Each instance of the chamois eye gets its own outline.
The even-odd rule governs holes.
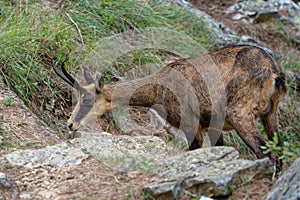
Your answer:
[[[82,104],[87,105],[92,105],[94,100],[94,99],[91,95],[87,95],[88,96],[84,96],[82,99]]]
[[[92,100],[88,99],[84,99],[83,102],[84,105],[88,105],[92,104]]]

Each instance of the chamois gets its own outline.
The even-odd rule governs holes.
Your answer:
[[[152,107],[172,125],[182,130],[186,135],[191,150],[202,146],[203,139],[202,132],[208,130],[210,134],[218,133],[222,130],[228,131],[234,129],[244,141],[259,158],[269,156],[273,162],[278,163],[278,159],[271,155],[264,155],[260,147],[266,144],[264,139],[256,126],[256,119],[260,118],[268,138],[272,139],[275,132],[277,133],[281,144],[278,126],[277,106],[280,101],[286,93],[285,76],[280,67],[272,57],[261,48],[247,45],[231,45],[196,58],[180,59],[169,64],[152,74],[143,78],[133,80],[104,84],[103,78],[99,73],[94,80],[87,70],[83,68],[87,86],[82,86],[64,69],[64,61],[61,66],[63,74],[57,69],[54,62],[53,67],[56,73],[65,81],[77,90],[78,96],[78,101],[68,122],[68,127],[73,131],[93,120],[116,107],[123,106],[135,106]],[[222,145],[222,140],[217,143]]]

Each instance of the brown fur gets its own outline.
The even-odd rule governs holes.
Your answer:
[[[130,81],[125,81],[105,85],[101,91],[101,96],[97,95],[95,101],[100,98],[105,100],[105,107],[98,110],[98,116],[103,115],[107,111],[118,106],[127,105],[151,107],[159,112],[172,125],[183,130],[191,144],[191,149],[201,147],[203,140],[202,131],[211,130],[211,133],[219,135],[220,130],[228,130],[235,129],[240,136],[259,158],[265,157],[261,150],[260,146],[265,145],[265,141],[257,128],[255,119],[259,116],[263,124],[265,131],[270,140],[275,132],[279,133],[278,129],[277,108],[279,102],[286,92],[284,75],[281,69],[271,56],[261,49],[256,47],[244,45],[238,46],[230,46],[222,48],[216,51],[197,58],[178,60],[164,67],[155,73],[147,77]],[[73,115],[68,123],[75,123]],[[223,144],[220,140],[218,144]],[[213,116],[215,120],[212,121]]]

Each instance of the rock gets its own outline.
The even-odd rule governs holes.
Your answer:
[[[199,200],[214,200],[210,198],[205,196],[201,196]]]
[[[243,13],[245,13],[245,15],[252,17],[253,17],[258,13],[255,11],[247,10]]]
[[[235,14],[232,18],[234,20],[241,20],[246,18],[247,16],[240,13]]]
[[[192,151],[190,151],[180,155],[166,159],[162,168],[160,168],[158,174],[155,178],[158,182],[144,187],[144,190],[153,196],[159,199],[180,199],[183,195],[185,190],[198,196],[212,196],[216,197],[229,195],[231,192],[230,188],[235,187],[248,181],[249,180],[254,180],[271,179],[275,169],[270,160],[267,158],[254,161],[238,159],[238,153],[233,147],[214,147],[212,148],[204,148]]]
[[[280,176],[271,190],[268,194],[265,200],[277,200],[284,199],[295,200],[299,200],[300,198],[300,158],[297,158],[289,168]]]
[[[2,145],[3,141],[3,137],[1,135],[0,137],[0,147]]]
[[[96,133],[82,132],[80,138],[76,138],[70,141],[70,143],[79,148],[84,149],[91,155],[95,158],[99,160],[110,158],[115,158],[117,157],[122,158],[131,157],[129,158],[141,159],[142,157],[146,157],[150,159],[153,159],[165,157],[167,153],[167,148],[165,142],[159,138],[154,136],[129,136],[125,135],[115,136],[110,134],[104,133]]]
[[[246,18],[248,19],[250,23],[258,22],[263,22],[268,21],[277,17],[280,16],[280,11],[285,11],[290,14],[287,18],[280,18],[282,19],[290,21],[295,24],[297,20],[295,16],[297,16],[298,15],[300,11],[300,7],[296,3],[291,0],[272,0],[266,1],[256,0],[252,0],[250,1],[246,1],[238,2],[229,7],[226,12],[227,14],[232,13],[239,13],[235,15],[234,15],[233,19],[236,20],[241,20]]]
[[[79,132],[80,137],[70,140],[66,142],[40,149],[34,150],[19,150],[5,155],[4,158],[9,162],[11,166],[21,166],[32,169],[42,165],[57,166],[62,167],[80,164],[84,160],[90,156],[98,160],[113,159],[120,159],[131,158],[135,161],[150,162],[145,164],[145,167],[154,168],[157,166],[159,160],[163,160],[167,154],[167,148],[165,142],[158,137],[150,136],[128,136],[124,135],[118,136],[114,136],[105,132],[99,133]],[[122,166],[127,169],[120,170],[123,172],[134,169],[134,162],[133,165]],[[142,165],[138,170],[144,170]],[[148,171],[150,169],[144,169]]]
[[[116,171],[117,174],[124,174],[130,172],[128,171],[132,171],[135,170],[136,166],[135,168],[135,163],[134,159],[130,158],[125,158],[125,160],[123,162],[122,166],[118,169]]]
[[[13,184],[12,183],[12,182],[7,180],[6,174],[2,172],[0,172],[0,186],[4,187],[5,188],[11,188]]]
[[[6,179],[6,174],[2,172],[0,172],[0,181],[2,179]]]
[[[67,143],[62,143],[53,146],[49,146],[45,148],[34,150],[21,150],[15,151],[4,156],[7,160],[12,166],[22,166],[28,168],[35,168],[41,165],[60,166],[67,166],[79,164],[89,156],[82,152],[80,148],[76,148]]]
[[[241,5],[239,3],[235,3],[237,4],[234,4],[228,7],[226,11],[227,14],[233,13],[241,9]]]

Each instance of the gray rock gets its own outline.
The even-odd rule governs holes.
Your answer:
[[[3,137],[1,135],[0,137],[0,147],[2,145],[3,141]]]
[[[243,14],[239,13],[235,14],[232,18],[234,20],[241,20],[247,18],[247,16]]]
[[[215,147],[211,148],[204,148],[184,153],[184,154],[169,158],[164,161],[164,166],[160,169],[156,178],[158,183],[148,185],[143,189],[156,198],[162,199],[166,198],[171,199],[180,199],[186,190],[198,196],[209,196],[213,195],[215,197],[229,195],[231,187],[235,187],[249,180],[254,180],[271,179],[274,172],[274,167],[268,158],[254,161],[241,159],[237,159],[238,153],[233,147]]]
[[[244,11],[244,14],[251,17],[256,15],[258,13],[255,11],[249,10],[245,10],[247,11]]]
[[[70,140],[70,143],[77,147],[85,150],[90,155],[98,160],[107,160],[116,159],[123,160],[127,158],[132,158],[136,164],[132,167],[140,171],[152,171],[159,166],[159,161],[164,159],[168,153],[166,143],[161,139],[157,137],[153,136],[135,136],[121,135],[117,136],[106,133],[97,133],[81,132],[81,137]],[[122,161],[124,165],[125,161]]]
[[[271,190],[268,194],[265,200],[279,200],[284,199],[295,200],[299,200],[300,198],[300,157],[293,162],[293,163],[278,179],[275,184]]]
[[[116,170],[116,173],[120,174],[124,174],[130,172],[128,171],[132,171],[136,169],[135,164],[135,163],[134,159],[130,158],[125,158],[122,165],[119,169]]]
[[[82,152],[80,148],[76,148],[71,145],[67,143],[62,143],[53,146],[49,146],[45,148],[34,150],[19,150],[8,154],[4,156],[7,160],[12,166],[23,166],[27,168],[35,168],[41,165],[60,166],[67,166],[79,164],[89,156]]]
[[[237,4],[234,4],[227,8],[226,13],[228,14],[233,13],[240,10],[241,9],[241,5],[239,3],[235,3]]]
[[[6,179],[6,174],[2,172],[0,172],[0,181],[2,179]]]
[[[12,186],[12,182],[8,181],[7,178],[6,174],[2,172],[0,172],[0,186],[4,187],[5,188],[11,188]]]
[[[281,10],[285,10],[289,11],[289,15],[292,15],[287,20],[292,21],[290,22],[296,23],[297,21],[296,17],[299,13],[300,12],[300,8],[298,4],[297,4],[291,0],[270,0],[266,1],[254,0],[249,0],[251,1],[246,1],[238,2],[227,9],[227,13],[233,13],[237,12],[238,14],[234,16],[234,20],[241,20],[245,18],[248,18],[250,23],[259,22],[264,22],[278,17],[278,11]]]
[[[10,153],[3,157],[13,166],[22,166],[28,168],[36,168],[42,165],[58,166],[60,167],[80,164],[82,161],[91,156],[99,160],[108,159],[114,159],[119,158],[123,159],[128,157],[143,162],[149,161],[149,165],[157,166],[157,161],[161,160],[167,156],[167,148],[165,142],[157,137],[151,136],[128,136],[124,135],[120,136],[114,136],[105,132],[99,133],[80,132],[80,137],[63,143],[36,150],[21,150]],[[144,170],[141,166],[139,169]],[[132,169],[128,168],[127,171]]]

